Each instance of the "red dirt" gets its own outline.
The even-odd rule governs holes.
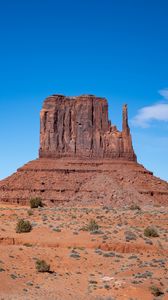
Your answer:
[[[58,299],[89,300],[106,299],[110,297],[118,300],[127,299],[150,300],[154,299],[150,289],[152,285],[159,287],[164,293],[161,299],[168,299],[167,285],[168,281],[168,241],[167,237],[168,227],[168,208],[147,206],[140,210],[123,209],[119,208],[115,209],[96,207],[84,208],[66,207],[34,209],[32,215],[28,215],[29,207],[0,206],[0,247],[1,251],[0,266],[0,282],[4,284],[0,286],[1,299],[42,299],[53,300]],[[33,230],[29,233],[18,234],[15,230],[19,218],[28,219],[33,225]],[[44,259],[51,267],[51,273],[37,273],[35,266],[36,259]],[[145,238],[144,233],[144,228],[154,225],[159,233],[159,238]],[[100,227],[97,235],[87,231],[83,231],[91,219],[95,220]],[[126,241],[126,236],[130,231],[135,235],[135,239]],[[74,253],[78,255],[75,259],[69,255]]]

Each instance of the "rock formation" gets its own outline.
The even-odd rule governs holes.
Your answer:
[[[24,205],[29,203],[31,197],[41,197],[43,201],[46,205],[67,205],[71,206],[80,205],[84,206],[93,205],[100,205],[123,206],[128,205],[134,202],[141,204],[149,204],[153,203],[158,204],[167,205],[168,201],[168,183],[155,177],[151,172],[147,170],[141,165],[137,163],[135,154],[132,145],[132,141],[128,124],[127,106],[123,105],[123,117],[122,132],[118,131],[116,126],[112,125],[108,119],[108,105],[106,99],[92,96],[68,97],[54,95],[45,100],[41,114],[40,146],[39,159],[33,161],[28,163],[11,176],[5,179],[0,182],[0,201],[8,203],[16,203]]]
[[[41,114],[40,148],[39,153],[41,158],[44,157],[48,157],[52,158],[56,157],[103,158],[125,158],[129,160],[137,160],[132,145],[132,141],[128,124],[127,107],[125,104],[123,107],[123,129],[120,133],[115,126],[108,120],[108,105],[105,98],[98,98],[91,95],[87,95],[76,97],[68,97],[57,95],[50,97],[45,100]]]

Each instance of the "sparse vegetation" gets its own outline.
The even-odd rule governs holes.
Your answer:
[[[31,198],[30,201],[30,206],[33,210],[33,208],[43,207],[43,204],[41,198],[37,197],[33,198]]]
[[[30,222],[28,221],[26,221],[22,219],[18,221],[16,228],[16,233],[26,233],[31,231],[32,230],[32,226]]]
[[[107,284],[106,285],[105,283],[104,288],[108,290],[110,289],[110,286]]]
[[[110,209],[107,215],[106,210],[101,207],[89,208],[88,216],[85,212],[85,208],[81,207],[75,208],[75,213],[73,207],[45,207],[45,209],[33,209],[22,207],[1,208],[0,213],[1,229],[5,230],[2,234],[1,246],[6,251],[1,251],[0,266],[0,275],[3,280],[9,279],[11,284],[19,286],[28,290],[23,296],[30,292],[33,297],[40,297],[42,292],[47,297],[40,283],[43,278],[51,288],[51,298],[54,298],[55,289],[63,279],[69,280],[72,273],[72,265],[75,276],[70,279],[72,285],[69,291],[72,299],[76,299],[76,293],[73,289],[74,285],[78,283],[81,295],[87,293],[96,300],[116,300],[121,292],[126,294],[129,300],[138,300],[138,293],[141,288],[144,289],[144,298],[158,299],[166,297],[168,292],[166,284],[167,266],[167,258],[166,253],[168,228],[167,223],[168,209],[164,208],[154,209],[153,207],[141,206],[141,211],[131,211],[129,207]],[[13,227],[15,232],[17,222],[22,219],[24,221],[28,220],[32,227],[32,232],[28,233],[14,233],[13,237],[15,240],[11,242]],[[143,230],[149,227],[156,230],[160,237],[146,237]],[[128,276],[131,286],[137,289],[134,295],[127,289],[127,285],[120,283],[127,282]],[[65,294],[63,285],[59,288],[64,298]],[[33,212],[33,217],[28,217],[28,211]],[[27,258],[24,261],[24,269],[23,266],[23,259],[25,254]],[[37,278],[30,276],[35,272]],[[12,247],[14,242],[19,247]],[[83,285],[83,277],[87,285]],[[65,271],[64,265],[68,266]],[[80,230],[87,230],[85,233]],[[38,237],[43,234],[42,238]],[[145,251],[142,251],[143,246]],[[141,242],[143,243],[142,249]]]
[[[91,219],[88,225],[82,226],[80,229],[80,230],[85,231],[89,231],[93,233],[93,232],[97,232],[98,231],[100,227],[94,219]]]
[[[161,289],[156,286],[153,286],[149,289],[151,289],[151,293],[155,296],[157,297],[163,294],[165,294],[160,290]]]
[[[126,240],[127,241],[136,240],[137,238],[136,234],[133,232],[129,230],[128,230],[124,232]]]
[[[146,229],[145,227],[144,234],[147,238],[148,237],[159,237],[159,236],[158,232],[156,228],[152,226],[148,226]]]
[[[95,299],[98,300],[113,300],[115,299],[111,297],[101,298],[103,297],[99,297]],[[131,300],[131,299],[130,298],[130,300]]]
[[[138,204],[134,203],[130,206],[131,211],[132,210],[141,210],[140,206]]]
[[[24,243],[23,246],[28,247],[32,247],[33,245],[29,243]]]
[[[33,215],[33,212],[30,208],[27,212],[28,215],[31,216]]]
[[[37,260],[36,263],[36,269],[37,271],[42,273],[47,272],[51,271],[50,270],[50,265],[49,265],[43,260]]]
[[[87,226],[87,230],[92,232],[98,230],[99,228],[99,226],[95,220],[91,219],[88,225]]]

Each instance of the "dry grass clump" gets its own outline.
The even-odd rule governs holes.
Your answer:
[[[163,294],[165,294],[160,290],[161,289],[156,286],[152,286],[150,289],[152,294],[157,297]]]
[[[89,223],[86,228],[88,229],[86,230],[93,232],[97,230],[99,230],[99,226],[95,220],[91,219]]]
[[[159,236],[158,232],[156,228],[152,226],[148,226],[146,229],[145,227],[144,234],[147,238],[148,237],[159,237]]]
[[[33,210],[33,208],[43,207],[43,204],[41,198],[37,197],[33,198],[31,198],[30,201],[30,206]]]
[[[130,207],[131,210],[139,210],[140,212],[141,208],[138,204],[134,203],[132,203],[132,205]]]
[[[37,260],[36,263],[36,269],[37,271],[42,273],[46,272],[50,272],[50,265],[49,265],[43,260]]]
[[[26,221],[22,219],[18,221],[16,228],[16,233],[26,233],[31,231],[32,230],[32,226],[30,222],[28,221]]]

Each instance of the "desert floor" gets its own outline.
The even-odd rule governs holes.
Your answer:
[[[133,300],[168,299],[168,208],[147,206],[141,207],[141,210],[128,208],[116,209],[108,207],[44,208],[32,209],[28,207],[10,206],[0,205],[0,299],[17,299],[66,300],[70,299],[77,300],[123,299]],[[16,223],[22,218],[30,221],[33,227],[30,233],[16,233]],[[50,265],[51,273],[39,273],[36,269],[36,259],[43,259]],[[143,230],[148,226],[155,226],[160,237],[146,237]],[[90,220],[95,220],[99,227],[96,231],[90,231],[88,227]],[[163,294],[159,296],[155,294],[157,287]]]

